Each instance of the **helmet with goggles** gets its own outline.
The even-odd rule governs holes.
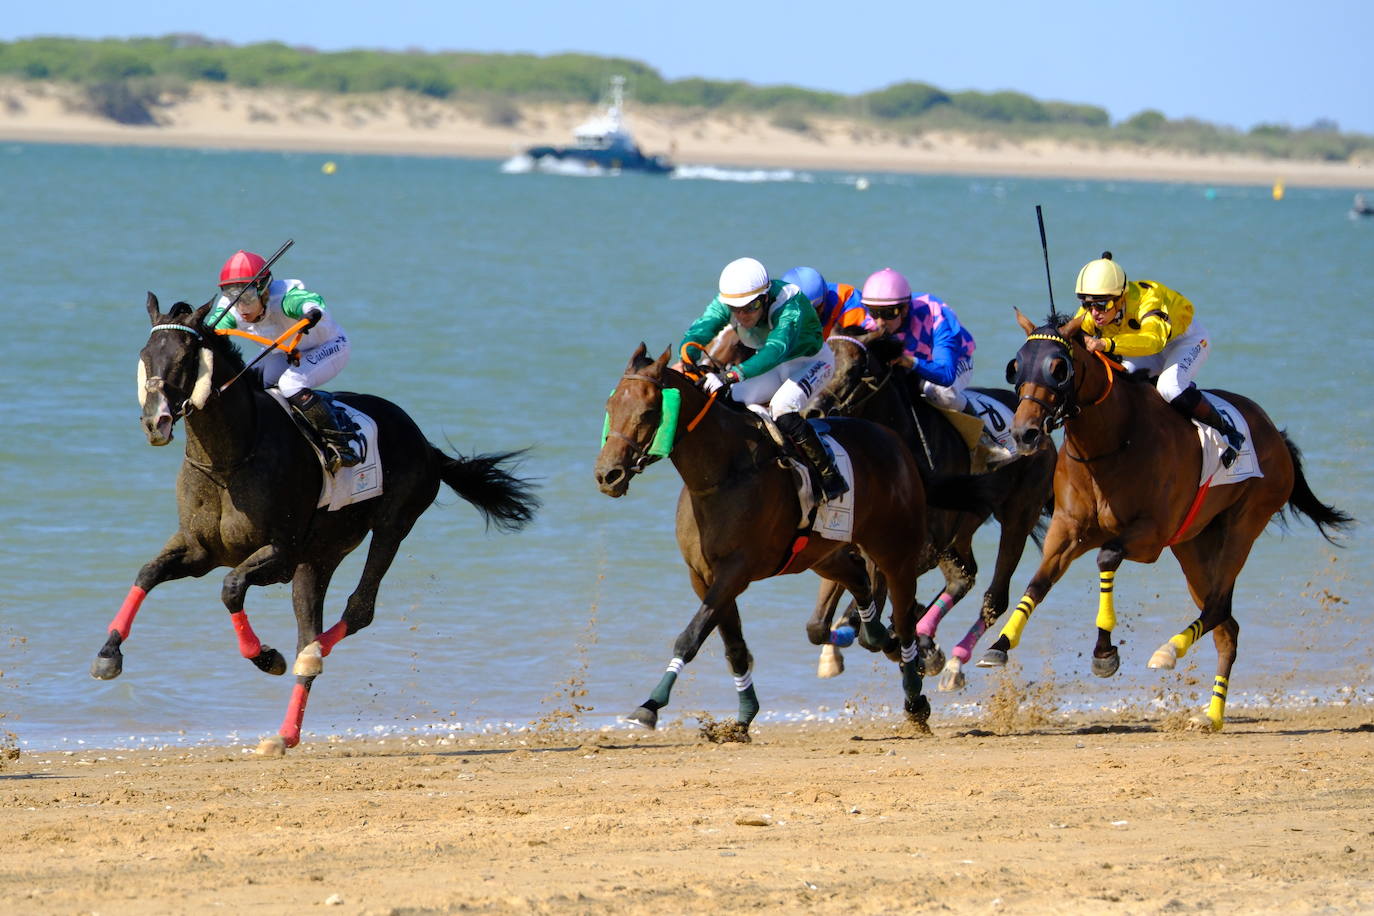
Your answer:
[[[737,308],[747,305],[768,292],[770,287],[770,280],[767,270],[761,262],[753,258],[738,258],[727,264],[720,274],[718,287],[720,301],[728,307]]]
[[[219,276],[219,284],[221,288],[246,285],[258,278],[257,290],[261,291],[271,282],[270,272],[263,272],[266,265],[265,259],[257,254],[243,250],[238,250],[222,266]]]
[[[866,306],[901,306],[910,304],[912,292],[910,284],[901,273],[891,268],[885,268],[868,276],[862,288],[861,301]]]
[[[1076,283],[1076,294],[1080,297],[1098,299],[1119,297],[1125,290],[1127,281],[1126,273],[1112,258],[1111,251],[1104,251],[1101,258],[1088,262],[1079,272]]]

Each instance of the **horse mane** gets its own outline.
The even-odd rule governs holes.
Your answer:
[[[167,314],[170,316],[182,314],[183,309],[192,312],[181,320],[195,322],[202,332],[202,345],[210,350],[216,358],[216,364],[231,375],[236,374],[244,369],[246,363],[241,350],[233,336],[218,333],[204,324],[204,319],[208,316],[209,308],[202,314],[188,303],[178,301]],[[260,376],[255,373],[249,373],[240,381],[261,388]]]

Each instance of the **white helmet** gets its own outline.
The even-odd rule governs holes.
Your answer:
[[[719,280],[719,299],[726,305],[732,307],[744,306],[770,289],[770,278],[763,264],[756,259],[746,257],[733,260],[722,270]]]

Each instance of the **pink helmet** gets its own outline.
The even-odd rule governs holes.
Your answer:
[[[868,276],[862,287],[861,300],[865,306],[885,306],[909,304],[912,293],[910,284],[902,274],[891,268],[885,268]]]

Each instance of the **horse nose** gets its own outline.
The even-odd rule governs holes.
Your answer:
[[[595,474],[600,490],[607,495],[618,496],[624,492],[628,481],[628,477],[624,468],[617,466],[612,466],[608,468],[597,468]]]
[[[1027,451],[1033,451],[1038,445],[1043,432],[1037,427],[1031,426],[1023,429],[1015,430],[1014,437],[1020,447]]]

